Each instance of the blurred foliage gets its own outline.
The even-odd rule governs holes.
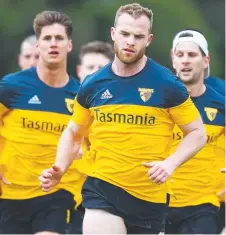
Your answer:
[[[0,76],[19,70],[17,63],[17,56],[19,52],[21,41],[28,35],[33,34],[33,30],[32,26],[34,17],[40,12],[46,10],[55,10],[63,12],[70,16],[73,22],[74,28],[73,37],[73,51],[69,56],[68,65],[68,69],[71,74],[75,76],[75,67],[78,62],[78,55],[80,46],[92,40],[101,40],[111,42],[110,33],[110,28],[113,24],[116,11],[122,5],[134,2],[130,0],[29,0],[0,0],[0,37],[1,53],[0,57],[2,66],[1,67]],[[147,51],[148,56],[171,69],[171,63],[169,55],[174,35],[179,31],[188,28],[196,29],[202,32],[206,37],[208,41],[211,54],[211,73],[212,75],[224,78],[224,50],[225,42],[224,35],[225,30],[224,19],[225,15],[224,4],[224,0],[136,0],[141,4],[152,9],[154,13],[154,22],[153,27],[154,39]]]

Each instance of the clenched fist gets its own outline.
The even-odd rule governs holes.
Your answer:
[[[63,175],[63,172],[58,166],[54,165],[51,168],[47,169],[42,172],[41,176],[39,176],[40,184],[42,188],[43,191],[48,192],[56,185],[59,183]]]

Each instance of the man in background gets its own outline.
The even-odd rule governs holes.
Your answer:
[[[178,33],[173,40],[173,47],[171,53],[173,66],[177,74],[185,85],[193,101],[200,113],[208,136],[206,145],[189,161],[176,170],[172,176],[170,182],[175,197],[171,197],[168,219],[169,223],[166,230],[166,234],[213,234],[217,232],[217,223],[219,203],[215,188],[216,184],[216,174],[220,171],[220,167],[216,170],[215,163],[220,160],[219,156],[216,157],[215,152],[217,140],[223,134],[225,125],[225,116],[224,97],[210,86],[205,85],[204,81],[209,75],[209,62],[210,60],[208,48],[208,44],[205,38],[201,33],[194,30],[185,30]],[[170,152],[174,152],[176,148],[184,138],[184,133],[175,125],[173,137],[173,144]]]
[[[225,226],[225,175],[221,174],[219,170],[217,173],[217,178],[216,182],[217,182],[216,188],[216,192],[218,196],[220,204],[219,214],[218,219],[218,229],[217,233],[221,232]],[[218,169],[224,167],[225,167],[225,132],[217,141],[216,150],[215,148],[216,157],[218,160],[216,163],[215,168]],[[209,85],[225,97],[225,80],[210,76],[204,80],[205,84]]]
[[[114,59],[114,51],[112,45],[108,43],[101,41],[92,41],[82,46],[80,50],[79,57],[80,64],[76,66],[76,71],[81,83],[82,83],[86,76],[91,74],[95,72],[106,65],[107,64]]]
[[[107,64],[114,59],[114,51],[113,46],[109,43],[101,41],[93,41],[83,45],[80,50],[79,57],[80,64],[76,66],[77,74],[81,83],[82,83],[86,76],[96,72],[98,70],[103,67]],[[87,173],[90,168],[89,155],[90,143],[87,135],[83,141],[81,151],[82,159],[76,161],[78,171],[80,171],[83,173]],[[84,208],[81,206],[73,212],[71,216],[71,222],[67,231],[67,233],[74,234],[81,233],[80,228],[81,221],[83,218],[84,213]],[[81,212],[79,217],[78,211]]]
[[[38,60],[39,56],[36,47],[36,37],[35,35],[31,35],[31,36],[26,37],[21,44],[20,50],[20,54],[18,56],[18,64],[22,71],[23,70],[28,69],[37,65]]]
[[[44,168],[54,161],[56,153],[56,149],[59,137],[69,121],[73,110],[73,99],[77,94],[80,85],[78,81],[67,73],[67,57],[72,49],[72,39],[71,37],[73,29],[71,19],[66,15],[62,13],[54,11],[44,11],[36,16],[34,20],[34,29],[37,40],[37,48],[39,55],[37,66],[5,76],[0,82],[0,120],[3,124],[1,130],[1,135],[4,139],[4,146],[1,152],[0,165],[5,178],[11,183],[8,184],[1,183],[2,188],[0,208],[1,213],[0,220],[0,233],[3,234],[33,234],[37,233],[42,234],[60,234],[64,233],[70,219],[70,211],[74,210],[75,204],[78,206],[81,200],[81,187],[84,181],[84,177],[76,171],[75,165],[70,168],[58,188],[53,189],[48,193],[42,191],[39,184],[38,177]]]

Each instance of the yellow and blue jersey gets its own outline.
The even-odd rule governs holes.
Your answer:
[[[111,69],[111,63],[106,66],[92,75],[86,78],[82,85],[75,101],[75,114],[71,119],[77,124],[89,127],[89,139],[91,144],[89,154],[90,168],[86,173],[90,176],[98,178],[117,186],[123,189],[132,195],[143,200],[159,203],[166,203],[166,194],[169,190],[166,183],[159,185],[153,183],[147,176],[147,169],[142,164],[143,162],[162,161],[168,157],[171,144],[171,138],[174,125],[185,125],[195,120],[200,115],[192,102],[185,87],[180,80],[176,77],[167,69],[148,58],[145,67],[138,73],[129,77],[120,77],[113,73]]]
[[[77,94],[80,84],[71,76],[68,83],[63,88],[55,88],[48,86],[39,79],[35,67],[27,70],[8,75],[0,81],[0,116],[2,123],[0,133],[4,140],[3,148],[1,152],[0,163],[4,171],[5,178],[12,184],[8,185],[2,184],[3,193],[1,197],[9,199],[23,199],[32,198],[38,196],[47,194],[41,190],[40,184],[38,177],[44,169],[49,168],[55,161],[57,145],[59,138],[69,122],[73,109],[73,104],[74,98]],[[74,163],[62,179],[62,182],[55,188],[51,192],[61,189],[65,189],[77,195],[77,201],[81,200],[80,192],[84,177],[76,171]]]
[[[216,170],[215,174],[217,175],[216,180],[216,192],[217,194],[222,191],[225,187],[225,175],[220,172],[221,167],[222,168],[225,168],[225,134],[223,135],[221,135],[217,141],[216,148],[215,147],[216,157],[216,164],[214,168]],[[205,83],[208,84],[214,89],[224,96],[225,99],[225,80],[220,79],[215,77],[207,77],[209,78],[205,79]],[[219,199],[221,202],[225,201],[225,197],[219,197]]]
[[[198,205],[206,203],[210,203],[219,207],[219,203],[215,191],[215,184],[216,174],[215,163],[216,159],[215,150],[218,139],[224,132],[225,122],[225,114],[224,97],[207,84],[206,90],[201,96],[192,98],[193,101],[200,113],[202,117],[208,138],[207,143],[197,154],[175,171],[170,180],[172,189],[175,196],[170,199],[170,207],[180,207]],[[173,144],[170,152],[174,152],[176,148],[183,138],[183,134],[177,126],[174,127]]]
[[[209,77],[204,80],[205,84],[209,85],[210,86],[215,90],[219,92],[221,95],[225,96],[225,80],[215,77],[209,76],[211,77]]]
[[[225,131],[224,134],[220,136],[217,142],[215,150],[216,158],[214,169],[214,174],[216,174],[216,193],[217,195],[222,191],[225,189],[225,174],[224,174],[219,170],[226,167],[225,163]],[[224,195],[223,195],[218,198],[220,202],[225,202],[226,200],[226,196]]]

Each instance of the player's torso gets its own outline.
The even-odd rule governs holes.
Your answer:
[[[5,175],[12,185],[8,186],[3,186],[3,197],[7,198],[20,197],[28,197],[36,196],[41,194],[41,189],[36,189],[39,184],[38,177],[43,170],[50,167],[55,160],[57,143],[61,134],[66,127],[70,119],[73,109],[73,101],[80,86],[73,82],[71,77],[68,85],[62,88],[53,88],[46,85],[39,80],[35,71],[24,78],[24,82],[20,77],[20,84],[12,89],[14,93],[11,97],[8,112],[3,116],[2,123],[1,134],[5,140],[1,154],[1,162],[5,167]],[[68,173],[63,181],[69,182],[75,179]],[[22,184],[27,195],[20,193]],[[18,79],[16,77],[11,79]]]
[[[91,154],[88,155],[93,164],[93,171],[91,175],[117,185],[123,188],[136,197],[157,202],[165,202],[165,194],[167,190],[165,185],[155,185],[147,178],[147,169],[141,165],[145,162],[162,160],[168,156],[168,152],[171,140],[172,131],[174,123],[168,111],[170,97],[172,97],[173,90],[168,85],[167,75],[153,72],[152,70],[144,69],[140,74],[127,78],[119,77],[110,73],[102,79],[91,85],[98,88],[92,90],[87,98],[89,105],[89,109],[94,120],[89,133],[89,137],[91,144]]]
[[[141,159],[143,155],[143,160],[146,160],[148,150],[150,156],[150,147],[156,154],[156,156],[164,158],[165,151],[171,136],[171,131],[173,127],[173,122],[167,110],[167,97],[169,96],[167,88],[164,87],[164,82],[157,81],[158,77],[147,70],[147,73],[144,72],[140,75],[128,78],[123,78],[116,76],[102,80],[94,94],[90,94],[90,110],[94,120],[91,129],[90,127],[89,137],[92,143],[92,146],[98,149],[98,139],[103,152],[106,144],[101,145],[103,140],[107,143],[116,143],[105,147],[108,149],[110,148],[114,152],[122,151],[131,158],[137,154],[138,154]],[[159,146],[159,138],[161,138],[161,149]],[[132,144],[134,148],[130,148]]]
[[[214,195],[214,186],[216,174],[214,174],[214,166],[216,159],[215,150],[218,138],[223,134],[225,124],[224,105],[223,97],[212,89],[207,87],[205,94],[197,98],[193,98],[193,102],[198,109],[201,115],[206,130],[207,138],[207,144],[193,157],[183,165],[177,169],[171,178],[171,182],[172,188],[175,194],[176,198],[172,198],[171,202],[171,206],[178,206],[198,204],[208,202],[215,204],[217,204],[216,197],[212,195]],[[173,144],[170,152],[174,152],[176,148],[183,138],[183,134],[179,127],[175,125],[173,136]],[[190,200],[186,199],[190,198]]]
[[[47,86],[37,81],[39,84],[30,83],[27,85],[22,85],[18,86],[18,90],[11,100],[10,110],[4,115],[1,131],[2,136],[7,139],[18,142],[38,144],[56,144],[58,138],[66,127],[67,124],[72,113],[73,100],[77,93],[78,87],[75,86],[75,91],[71,92],[64,88],[58,89]]]

